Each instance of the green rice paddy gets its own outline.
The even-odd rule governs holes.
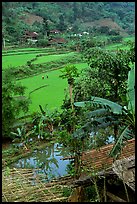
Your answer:
[[[21,66],[26,64],[27,62],[28,61],[36,57],[37,54],[32,54],[34,53],[28,55],[28,54],[17,55],[3,56],[2,59],[2,69],[7,69],[5,68],[13,67],[11,68]]]
[[[26,96],[30,97],[30,98],[32,102],[30,105],[29,110],[29,114],[33,113],[34,112],[39,111],[39,106],[40,104],[43,108],[47,108],[46,107],[51,110],[56,109],[60,110],[61,105],[62,105],[66,90],[68,91],[68,87],[67,80],[59,77],[62,73],[61,74],[61,69],[57,69],[59,70],[50,71],[23,79],[17,81],[21,83],[21,84],[27,87],[25,94]],[[2,59],[2,67],[3,71],[4,69],[12,67],[12,68],[27,64],[27,61],[29,61],[36,57],[39,54],[44,54],[44,56],[39,56],[36,60],[31,63],[34,64],[40,64],[48,62],[50,63],[52,61],[61,60],[65,58],[70,58],[77,54],[74,52],[70,52],[68,53],[64,51],[63,55],[58,53],[58,51],[56,54],[52,54],[52,52],[56,52],[54,48],[42,48],[44,49],[36,48],[22,48],[20,49],[5,50],[1,53],[3,54]],[[107,48],[104,48],[110,50],[115,50],[119,48],[124,49],[128,49],[128,46],[124,44],[116,43],[118,44],[113,44],[105,47]],[[79,71],[83,68],[84,68],[88,67],[87,63],[78,63],[80,64],[75,64]],[[134,40],[134,38],[132,37],[128,37],[123,40],[125,42],[129,40]],[[44,79],[42,79],[42,76],[44,76]]]
[[[123,38],[123,42],[122,43],[118,43],[112,44],[105,46],[106,51],[107,50],[111,50],[124,49],[128,50],[129,48],[129,46],[124,44],[129,41],[133,41],[136,39],[132,36],[129,37],[127,37]]]
[[[2,59],[2,69],[8,68],[11,67],[13,67],[11,68],[21,66],[27,64],[27,61],[29,61],[35,58],[39,54],[44,54],[44,56],[38,57],[37,60],[32,63],[33,64],[39,64],[48,62],[57,60],[62,59],[65,57],[70,57],[74,55],[76,53],[72,52],[68,53],[60,54],[55,55],[47,53],[35,53],[32,52],[28,53],[24,53],[20,54],[20,53],[15,55],[3,56]]]
[[[70,52],[70,53],[61,54],[53,55],[43,56],[38,58],[37,60],[32,63],[33,64],[39,64],[48,62],[58,60],[62,58],[63,59],[65,57],[70,57],[74,55],[74,52]]]
[[[29,107],[30,113],[32,113],[38,111],[39,111],[39,105],[42,105],[43,108],[47,107],[48,108],[51,110],[57,109],[60,110],[60,105],[61,107],[65,94],[65,89],[68,90],[68,87],[67,80],[59,77],[62,73],[61,74],[61,69],[57,70],[56,70],[40,74],[40,75],[35,76],[20,80],[19,81],[21,84],[27,87],[25,95],[29,97],[29,95],[32,102],[32,104],[30,104],[30,109]],[[79,71],[83,68],[86,68],[88,65],[85,63],[81,63],[79,64],[75,64]],[[31,91],[38,88],[42,86],[45,86],[33,92]],[[44,79],[42,79],[42,76],[44,76]],[[31,92],[33,93],[29,94]],[[47,77],[48,75],[48,79]]]

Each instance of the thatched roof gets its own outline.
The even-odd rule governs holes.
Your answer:
[[[131,156],[131,157],[118,160],[115,161],[112,166],[113,170],[118,176],[121,179],[134,191],[135,191],[135,155]]]

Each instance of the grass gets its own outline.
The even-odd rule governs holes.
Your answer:
[[[31,91],[30,98],[32,101],[32,105],[31,103],[30,107],[28,115],[34,112],[39,111],[39,105],[42,105],[43,108],[47,107],[46,106],[50,109],[55,109],[55,108],[59,109],[63,102],[65,91],[66,88],[68,91],[68,86],[67,81],[68,80],[59,78],[61,74],[60,70],[56,70],[52,71],[49,71],[45,73],[43,73],[23,79],[19,80],[19,82],[23,85],[27,87],[25,95],[28,96]],[[49,52],[47,56],[42,56],[38,57],[36,61],[33,62],[33,64],[38,64],[49,63],[52,61],[64,60],[65,58],[72,59],[72,57],[77,53],[73,52],[61,54],[53,54],[49,53],[55,51],[55,49],[53,48],[42,49],[38,48],[22,48],[20,49],[14,49],[7,51],[2,52],[6,54],[14,53],[13,54],[18,53],[18,55],[7,56],[3,56],[2,59],[2,65],[3,69],[7,68],[10,66],[15,67],[19,66],[24,65],[30,60],[34,58],[36,58],[37,53],[33,53],[39,51],[45,51],[49,50],[51,52]],[[128,46],[125,45],[121,43],[114,43],[116,44],[109,45],[104,48],[110,50],[115,50],[118,48],[124,49],[128,49]],[[76,66],[79,70],[88,66],[86,63],[78,63],[80,64],[75,64]],[[124,42],[133,39],[133,37],[124,38]],[[48,79],[45,77],[44,81],[42,78],[43,75],[48,75]],[[30,51],[30,54],[25,54],[25,52],[27,52]],[[20,52],[22,52],[22,55],[19,55]],[[39,90],[39,87],[43,87],[41,88]]]
[[[123,41],[126,42],[130,40],[130,41],[134,41],[135,39],[135,37],[134,36],[131,36],[123,38]]]
[[[6,53],[15,52],[22,51],[20,52],[33,51],[38,51],[47,50],[45,51],[56,50],[52,48],[13,48],[15,49],[6,50],[2,50],[2,53]]]
[[[13,67],[16,67],[21,66],[26,64],[27,62],[28,61],[36,57],[37,54],[24,54],[22,55],[16,55],[6,56],[2,57],[2,69]]]
[[[124,37],[122,42],[120,43],[115,43],[105,46],[105,49],[110,50],[124,49],[128,50],[129,48],[129,46],[124,44],[129,41],[134,41],[135,40],[134,36],[130,36],[128,37]]]
[[[40,57],[35,61],[31,64],[39,64],[48,62],[58,60],[65,57],[70,57],[74,55],[75,53],[74,52],[69,52],[71,53],[60,54],[54,55],[42,56]]]
[[[56,108],[59,109],[62,104],[64,97],[64,90],[67,89],[68,89],[67,81],[66,79],[62,79],[58,76],[61,75],[61,69],[58,70],[56,70],[40,74],[40,75],[35,76],[20,80],[19,81],[21,84],[27,87],[25,95],[29,97],[29,93],[35,89],[36,89],[41,86],[46,85],[48,85],[42,88],[41,88],[30,94],[30,99],[32,100],[32,104],[30,106],[30,114],[34,112],[39,111],[39,104],[42,105],[43,109],[47,105],[48,108],[52,110]],[[78,69],[81,70],[82,68],[86,68],[88,65],[85,63],[81,63],[79,64],[75,64]],[[42,80],[42,76],[45,76],[44,80],[43,78]],[[47,80],[46,75],[48,75],[48,79]]]
[[[12,67],[16,67],[24,65],[29,61],[36,57],[38,53],[29,53],[31,54],[22,53],[24,54],[19,53],[21,54],[15,55],[3,56],[2,59],[2,69],[4,69]],[[38,59],[32,63],[37,64],[53,61],[66,57],[70,57],[74,55],[76,53],[72,52],[71,52],[69,53],[54,55],[48,55],[51,53],[47,53],[47,56],[44,56],[38,57]],[[44,53],[39,53],[40,54],[46,54]]]
[[[121,43],[115,43],[117,44],[113,44],[105,46],[105,49],[108,50],[112,50],[123,49],[127,49],[125,50],[129,49],[129,46],[128,45],[124,45]]]
[[[12,55],[21,54],[26,54],[27,53],[31,54],[34,53],[32,54],[37,53],[43,53],[47,52],[50,53],[55,52],[57,52],[61,49],[56,50],[58,49],[52,48],[26,48],[22,49],[16,49],[12,50],[14,49],[10,50],[2,50],[2,56]]]

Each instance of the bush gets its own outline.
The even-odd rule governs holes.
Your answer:
[[[39,39],[37,43],[37,46],[40,47],[46,47],[48,44],[48,39]]]
[[[120,35],[118,36],[116,36],[110,37],[110,41],[114,43],[118,42],[122,42],[123,37]]]
[[[22,112],[26,113],[28,110],[29,100],[23,96],[25,91],[25,87],[21,85],[16,83],[16,82],[13,78],[13,74],[12,74],[10,69],[9,69],[5,71],[2,78],[2,136],[5,137],[10,137],[10,133],[12,129],[14,122],[16,122],[16,119],[19,115]],[[17,97],[18,96],[20,97]]]

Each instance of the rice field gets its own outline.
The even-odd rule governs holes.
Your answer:
[[[62,73],[61,74],[61,69],[57,69],[59,70],[50,71],[33,76],[23,79],[17,81],[19,82],[26,87],[27,87],[25,94],[26,96],[30,97],[32,103],[30,104],[29,113],[30,114],[34,112],[39,111],[39,105],[40,105],[44,108],[48,108],[51,110],[56,109],[60,110],[66,91],[68,91],[68,87],[67,80],[59,77]],[[27,61],[29,61],[35,58],[37,59],[31,63],[34,64],[40,64],[49,62],[54,61],[65,59],[68,59],[77,54],[74,52],[65,52],[60,55],[57,51],[55,55],[51,53],[56,51],[55,48],[41,48],[43,49],[37,48],[20,48],[22,49],[18,49],[6,50],[2,52],[3,56],[2,57],[2,67],[3,71],[4,69],[12,67],[12,68],[27,64]],[[106,46],[105,50],[106,49],[111,50],[115,50],[119,48],[124,49],[128,49],[128,46],[121,43],[117,43],[110,45]],[[84,68],[88,67],[87,63],[80,63],[78,64],[74,64],[78,69],[79,71]],[[134,40],[134,38],[132,37],[128,37],[123,40],[125,42],[129,40]],[[39,54],[44,54],[43,56],[35,57]],[[44,76],[44,79],[42,79],[42,76]]]
[[[131,37],[127,37],[123,38],[123,42],[119,43],[115,43],[105,46],[106,51],[107,50],[111,50],[124,49],[128,50],[129,48],[129,46],[125,44],[126,42],[131,41],[133,42],[135,39],[134,37],[130,36]]]
[[[32,62],[35,64],[44,63],[57,60],[65,57],[70,57],[74,55],[74,52],[67,53],[54,55],[47,52],[45,52],[47,53],[43,52],[38,51],[40,52],[33,51],[27,52],[25,51],[27,50],[23,50],[26,52],[20,52],[19,51],[15,53],[11,52],[10,52],[2,57],[2,69],[4,69],[12,67],[12,68],[15,67],[21,66],[27,64],[27,61],[29,61],[35,58],[39,54],[44,54],[44,56],[40,57],[38,57],[36,61]]]
[[[57,109],[60,110],[60,105],[61,107],[64,98],[65,92],[65,90],[68,90],[68,87],[67,80],[59,77],[62,73],[61,74],[61,69],[56,70],[52,71],[51,71],[35,76],[24,79],[17,81],[19,82],[23,85],[27,87],[25,95],[29,97],[29,95],[32,102],[29,109],[31,114],[32,113],[38,111],[39,111],[39,105],[40,105],[44,108],[48,108],[51,110]],[[80,71],[82,69],[87,67],[88,65],[85,63],[82,63],[78,64],[74,64],[78,69]],[[37,90],[33,92],[31,91],[35,90],[36,88]],[[42,79],[42,76],[44,76],[44,79]],[[43,87],[39,89],[38,90],[39,87]],[[47,77],[48,75],[48,79]]]
[[[62,58],[63,59],[65,57],[70,57],[74,55],[74,52],[70,52],[70,53],[61,54],[53,55],[43,56],[38,58],[37,60],[32,63],[33,64],[39,64],[48,62],[58,60]]]
[[[36,57],[37,54],[35,54],[31,53],[33,54],[29,54],[15,55],[3,56],[2,59],[2,69],[4,69],[12,67],[12,68],[15,67],[21,66],[26,64],[27,62],[28,61]]]

